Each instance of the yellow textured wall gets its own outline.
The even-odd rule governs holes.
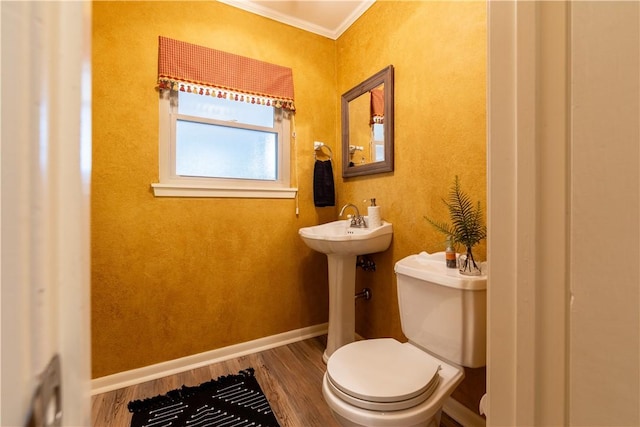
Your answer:
[[[424,219],[424,214],[448,221],[449,215],[440,198],[446,197],[456,175],[460,176],[462,188],[486,210],[486,2],[378,1],[350,28],[337,40],[338,91],[342,94],[361,81],[390,64],[394,65],[395,81],[395,170],[389,173],[348,179],[338,188],[337,205],[353,201],[364,208],[363,200],[375,197],[384,218],[393,224],[394,234],[391,248],[384,253],[371,255],[378,267],[374,273],[358,269],[356,290],[366,287],[372,288],[373,298],[369,301],[357,301],[357,331],[366,338],[390,336],[403,340],[397,306],[396,283],[393,266],[401,258],[422,251],[435,252],[444,250],[444,236],[433,229]],[[484,369],[467,370],[467,379],[453,396],[477,412],[477,404],[484,390]],[[482,260],[486,259],[486,241],[473,252]]]
[[[337,114],[335,41],[215,2],[93,2],[93,138],[92,229],[92,361],[94,378],[325,322],[328,316],[326,259],[306,248],[297,233],[298,228],[335,219],[335,208],[314,209],[312,196],[313,140],[320,140],[335,148],[335,119]],[[157,36],[161,35],[293,68],[297,110],[296,119],[300,199],[300,217],[296,217],[294,200],[154,198],[149,184],[158,181],[158,151]]]
[[[447,196],[456,174],[460,177],[463,189],[486,209],[486,128],[485,124],[486,56],[486,6],[484,2],[376,2],[337,42],[338,90],[342,94],[361,81],[390,64],[394,65],[395,81],[395,167],[394,172],[346,179],[339,187],[337,204],[353,202],[365,207],[363,200],[375,197],[385,219],[394,224],[393,246],[386,253],[373,255],[384,269],[371,274],[363,273],[382,297],[366,303],[366,316],[362,316],[358,331],[367,337],[390,335],[401,337],[399,319],[394,311],[382,307],[396,307],[393,264],[405,256],[425,250],[431,252],[444,250],[444,236],[433,229],[423,217],[427,215],[448,220],[448,212],[440,199]],[[485,260],[485,242],[477,248],[478,257]]]

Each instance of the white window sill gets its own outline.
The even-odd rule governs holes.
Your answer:
[[[173,184],[151,183],[155,197],[189,197],[212,198],[259,198],[282,199],[291,199],[295,198],[297,192],[297,188],[227,188],[184,184]]]

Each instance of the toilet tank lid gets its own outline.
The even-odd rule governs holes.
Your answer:
[[[395,270],[396,274],[400,274],[418,279],[453,288],[464,290],[479,291],[486,290],[487,286],[487,275],[475,276],[469,276],[461,275],[458,270],[446,267],[444,252],[440,252],[432,254],[425,252],[408,256],[398,261],[395,265]]]

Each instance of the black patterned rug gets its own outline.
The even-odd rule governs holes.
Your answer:
[[[131,427],[250,427],[280,427],[255,377],[253,368],[249,368],[234,375],[223,376],[219,378],[194,387],[183,386],[166,394],[146,399],[131,401],[128,405],[129,411],[133,413]]]

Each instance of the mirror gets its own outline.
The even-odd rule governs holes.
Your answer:
[[[389,66],[364,81],[342,95],[341,103],[342,125],[342,177],[352,177],[393,171],[394,103],[393,72],[393,65]]]

